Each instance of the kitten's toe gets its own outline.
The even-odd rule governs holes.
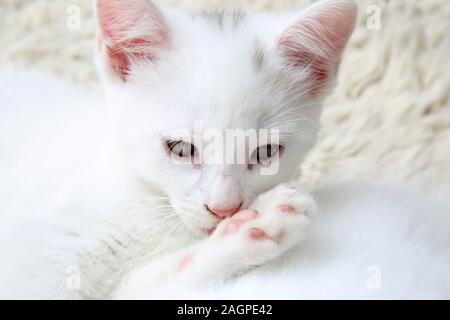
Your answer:
[[[257,218],[259,214],[253,210],[246,209],[239,212],[234,215],[230,218],[226,219],[219,224],[216,230],[212,236],[219,236],[223,237],[232,234],[237,233],[241,228],[245,224]]]
[[[250,239],[256,241],[270,239],[264,230],[257,228],[250,228],[248,231],[248,235]]]
[[[297,213],[297,209],[291,205],[287,204],[281,204],[277,206],[277,210],[282,213],[286,213],[290,214],[293,213]]]
[[[259,196],[252,205],[251,208],[259,212],[264,215],[271,215],[280,213],[287,214],[302,214],[312,218],[316,211],[316,203],[309,195],[289,186],[283,184]]]

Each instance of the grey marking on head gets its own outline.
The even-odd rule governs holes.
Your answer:
[[[264,49],[261,45],[257,39],[254,46],[252,59],[255,67],[255,70],[260,70],[264,64],[266,54]]]
[[[232,19],[233,25],[234,27],[238,27],[241,24],[245,17],[245,15],[244,13],[235,11],[235,12],[232,13]]]
[[[224,10],[216,10],[212,12],[205,12],[201,13],[201,15],[215,25],[221,30],[223,30],[224,26],[227,24],[231,24],[231,26],[235,27],[235,28],[239,26],[245,16],[243,13],[237,12],[228,12]]]
[[[213,24],[217,26],[220,30],[222,30],[224,25],[225,13],[223,10],[217,10],[213,12],[206,12],[202,13],[202,16],[208,20]]]

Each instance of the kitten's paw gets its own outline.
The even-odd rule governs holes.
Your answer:
[[[283,184],[259,196],[249,208],[259,213],[260,217],[258,223],[254,226],[261,227],[268,234],[270,238],[275,240],[278,244],[281,251],[285,251],[289,249],[298,242],[305,238],[307,229],[311,221],[312,216],[316,214],[316,204],[312,197],[307,194],[301,192],[296,189]]]
[[[260,264],[277,257],[304,238],[312,216],[316,209],[315,203],[311,197],[285,185],[280,185],[274,189],[259,196],[248,210],[244,210],[237,213],[232,217],[223,221],[212,235],[211,240],[220,246],[220,250],[225,250],[230,255],[241,262],[250,266]]]

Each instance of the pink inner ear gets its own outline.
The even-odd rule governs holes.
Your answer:
[[[324,88],[332,76],[334,76],[338,68],[342,52],[353,30],[356,10],[354,4],[343,2],[335,4],[331,3],[326,3],[320,7],[314,8],[301,19],[285,31],[278,40],[278,46],[281,50],[282,54],[286,59],[291,67],[302,69],[308,69],[310,78],[308,79],[311,83],[310,95],[318,95]]]
[[[145,60],[149,61],[153,61],[155,57],[151,50],[140,52],[139,50],[133,51],[132,48],[142,48],[149,47],[151,43],[144,39],[132,39],[107,48],[107,52],[110,64],[111,69],[119,76],[121,80],[125,82],[129,74],[131,61],[132,58]]]
[[[106,51],[106,56],[111,70],[115,74],[123,81],[125,81],[130,71],[130,65],[133,60],[139,59],[151,61],[155,60],[159,50],[167,47],[168,41],[168,32],[165,27],[158,9],[149,2],[145,0],[124,1],[122,0],[97,0],[97,11],[100,30],[99,48]]]
[[[330,64],[326,59],[302,47],[294,40],[287,36],[279,39],[278,45],[282,50],[284,57],[289,61],[289,65],[297,69],[301,69],[308,68],[310,73],[308,80],[312,84],[309,93],[310,95],[314,96],[320,93],[324,88],[329,77],[329,73],[333,70],[329,70]]]

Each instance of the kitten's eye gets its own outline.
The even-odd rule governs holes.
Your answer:
[[[267,145],[260,147],[256,150],[256,159],[258,164],[267,165],[270,161],[270,160],[281,152],[282,148],[282,146],[275,144],[270,144],[272,145]]]
[[[180,158],[190,158],[195,156],[197,152],[195,146],[192,144],[180,140],[178,141],[167,141],[166,143],[168,148],[172,154]]]

